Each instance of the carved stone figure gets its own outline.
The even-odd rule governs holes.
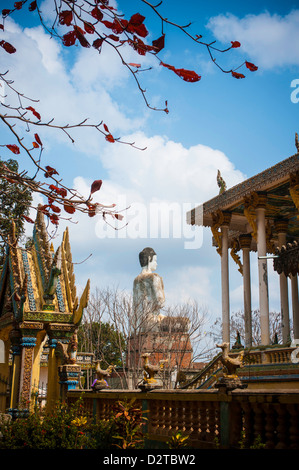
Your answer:
[[[108,384],[106,380],[114,369],[114,365],[111,365],[106,369],[105,370],[100,367],[100,362],[101,361],[97,360],[95,369],[96,373],[96,378],[94,381],[92,385],[92,389],[96,391],[98,390],[98,391],[103,389],[108,388]]]
[[[221,194],[226,191],[227,187],[226,183],[221,175],[221,173],[219,169],[217,171],[217,183],[220,189],[219,190],[219,194]]]
[[[57,341],[56,351],[60,353],[62,361],[62,364],[76,364],[77,356],[78,343],[77,330],[75,330],[73,335],[70,341],[68,342]]]
[[[153,272],[157,267],[157,256],[155,252],[152,248],[148,247],[142,250],[139,254],[139,259],[142,270],[140,274],[135,278],[133,286],[133,298],[134,308],[139,310],[147,315],[159,315],[160,310],[163,306],[165,301],[164,286],[162,278],[158,274]]]
[[[155,388],[161,388],[161,387],[160,383],[156,380],[155,375],[159,373],[164,368],[164,364],[168,361],[166,360],[160,360],[158,365],[154,365],[149,362],[150,353],[143,353],[141,357],[143,358],[143,370],[144,374],[142,382],[138,384],[138,387],[143,390],[149,390]]]
[[[243,366],[243,362],[244,350],[239,354],[237,358],[233,358],[229,356],[229,343],[224,342],[221,344],[217,344],[215,345],[223,350],[222,355],[220,359],[223,365],[223,375],[216,384],[215,387],[219,389],[224,389],[227,391],[233,390],[237,388],[246,388],[247,384],[243,384],[241,380],[236,373],[237,369]]]
[[[221,361],[225,369],[224,371],[224,375],[226,375],[236,377],[236,370],[241,367],[243,367],[243,357],[244,353],[243,351],[239,354],[237,358],[233,358],[229,357],[228,353],[229,347],[229,343],[225,342],[221,344],[216,344],[217,347],[221,348],[223,352],[222,354]]]

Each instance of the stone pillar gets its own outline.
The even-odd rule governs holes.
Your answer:
[[[252,317],[251,294],[251,286],[250,263],[250,250],[252,238],[250,234],[240,235],[239,240],[240,246],[242,250],[243,256],[243,283],[244,305],[245,331],[245,348],[252,347]]]
[[[66,364],[59,366],[58,371],[59,369],[59,374],[60,394],[62,401],[65,401],[67,397],[67,393],[69,390],[73,390],[77,388],[80,379],[81,369],[80,365],[74,364]]]
[[[33,381],[32,379],[33,375],[33,364],[36,352],[35,347],[37,343],[37,337],[41,335],[41,330],[43,330],[43,322],[31,322],[27,321],[20,324],[20,331],[22,336],[20,341],[21,349],[21,369],[20,378],[19,401],[19,406],[25,409],[29,409],[32,405],[31,400],[31,396]],[[39,349],[39,344],[36,348]]]
[[[228,246],[228,235],[229,225],[231,214],[227,213],[224,213],[224,221],[221,226],[221,235],[222,233],[221,242],[221,276],[222,298],[222,321],[223,341],[230,343],[230,312],[229,289],[229,269]]]
[[[282,329],[282,337],[284,345],[290,338],[290,332],[289,311],[288,288],[288,281],[287,276],[283,273],[279,274],[280,290],[281,315]],[[278,234],[278,244],[279,248],[286,244],[286,234],[288,226],[288,221],[282,220],[278,220],[275,224],[276,230]]]
[[[7,408],[7,398],[6,393],[8,388],[10,372],[9,359],[10,348],[9,333],[9,328],[3,328],[0,332],[0,413],[3,412],[5,413]]]
[[[49,338],[48,345],[49,343],[48,367],[48,372],[47,395],[47,403],[46,405],[48,411],[53,407],[53,404],[58,401],[60,396],[59,383],[58,369],[59,365],[59,359],[56,353],[57,339]]]
[[[298,289],[298,276],[296,273],[295,275],[291,275],[291,283],[292,301],[293,321],[293,325],[294,339],[299,339],[299,310]]]
[[[266,194],[259,193],[259,202],[256,208],[257,237],[258,265],[259,289],[260,324],[261,328],[261,345],[269,345],[270,341],[269,326],[269,305],[268,284],[267,261],[265,258],[267,254],[266,235],[266,221],[265,217],[266,207]]]
[[[19,399],[19,403],[22,408],[29,409],[30,405],[31,398],[32,376],[32,371],[34,355],[34,350],[36,343],[36,336],[23,336],[21,340],[21,373],[20,382]]]
[[[10,403],[9,408],[10,406],[10,411],[17,408],[18,404],[19,394],[20,381],[21,367],[21,348],[20,343],[21,335],[19,330],[14,329],[10,333],[10,337],[12,353],[12,365],[11,382]]]

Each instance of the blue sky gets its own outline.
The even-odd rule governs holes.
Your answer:
[[[78,287],[82,288],[89,277],[93,288],[117,287],[131,292],[134,277],[140,272],[138,253],[146,246],[152,246],[158,254],[158,273],[163,277],[167,305],[195,299],[208,313],[212,320],[221,315],[220,272],[220,259],[211,244],[211,232],[207,229],[195,235],[190,233],[184,223],[186,210],[218,194],[216,175],[219,167],[229,187],[257,173],[295,153],[294,136],[299,130],[299,103],[291,102],[292,81],[299,79],[299,4],[293,1],[209,2],[190,1],[185,8],[176,0],[164,0],[161,10],[172,21],[182,23],[192,21],[191,32],[203,35],[203,39],[216,40],[220,47],[227,47],[231,41],[239,41],[242,47],[218,56],[219,64],[237,66],[246,60],[258,65],[258,71],[240,70],[247,78],[239,80],[220,72],[209,59],[207,51],[186,38],[181,31],[166,27],[166,48],[158,55],[162,60],[177,67],[194,70],[203,77],[198,83],[187,83],[152,59],[135,55],[126,50],[130,62],[139,62],[154,69],[140,76],[150,103],[160,107],[168,100],[169,114],[148,110],[132,79],[111,52],[104,48],[100,56],[93,51],[75,47],[64,49],[55,39],[50,40],[36,21],[35,16],[19,12],[6,22],[5,38],[17,48],[17,54],[1,56],[17,89],[40,101],[35,106],[45,120],[55,117],[56,123],[77,122],[86,117],[92,122],[104,121],[115,134],[148,149],[142,152],[127,146],[107,143],[97,132],[88,130],[74,132],[75,145],[58,131],[40,130],[39,134],[45,145],[44,162],[58,169],[66,184],[76,187],[82,194],[87,194],[93,179],[103,179],[102,189],[96,197],[99,202],[117,203],[120,209],[131,206],[125,213],[130,226],[118,232],[109,229],[99,220],[89,219],[79,214],[69,226]],[[129,1],[120,0],[116,2],[127,18],[137,11],[145,16],[150,41],[160,36],[160,22],[139,0]],[[230,271],[232,313],[242,308],[242,278],[231,260]],[[162,207],[174,208],[176,220],[169,237],[165,236],[167,217],[163,212],[157,238],[150,237],[150,232]],[[278,278],[270,273],[270,307],[279,311]],[[253,308],[258,307],[256,256],[252,256],[252,280]],[[47,19],[51,22],[53,1],[45,0],[42,9]],[[202,246],[186,250],[187,237],[195,236]],[[62,220],[54,244],[60,243],[66,222]]]

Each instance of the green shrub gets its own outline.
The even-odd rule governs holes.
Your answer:
[[[21,448],[48,449],[75,449],[86,448],[87,444],[92,444],[92,439],[90,442],[87,433],[91,420],[83,414],[82,400],[78,400],[74,405],[68,406],[63,403],[58,402],[49,414],[35,406],[34,411],[22,417],[18,417],[6,425],[1,427],[2,437],[0,444],[1,448],[17,449]]]
[[[49,414],[36,406],[33,412],[25,414],[20,410],[18,417],[7,423],[0,423],[0,449],[111,449],[116,447],[125,448],[139,448],[143,446],[144,438],[141,429],[143,422],[142,411],[131,402],[117,402],[110,420],[93,422],[93,417],[84,413],[82,397],[73,404],[69,405],[65,403],[58,402]]]
[[[146,418],[144,418],[141,408],[136,405],[134,398],[133,400],[121,402],[117,402],[114,407],[115,419],[115,433],[114,438],[118,441],[114,445],[122,449],[134,449],[143,448],[144,444],[144,435],[142,431],[142,426],[144,426]]]

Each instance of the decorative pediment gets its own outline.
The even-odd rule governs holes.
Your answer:
[[[61,244],[55,252],[53,246],[50,242],[47,232],[43,213],[38,210],[33,231],[33,242],[29,248],[19,247],[15,239],[14,224],[8,240],[6,255],[0,279],[0,323],[3,316],[10,310],[14,321],[35,321],[80,324],[84,308],[87,306],[90,288],[90,282],[88,281],[79,303],[76,292],[75,279],[68,228],[65,230]]]

